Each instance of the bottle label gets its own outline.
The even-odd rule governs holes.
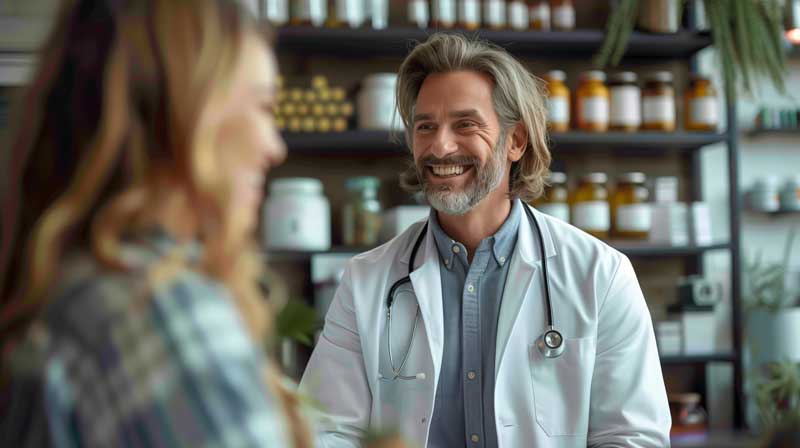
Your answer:
[[[692,123],[707,125],[714,127],[718,125],[719,121],[719,107],[715,97],[703,97],[690,100],[690,119]]]
[[[633,204],[621,205],[617,207],[615,221],[615,227],[618,231],[639,232],[649,232],[651,228],[651,209],[649,204],[643,203],[638,204]]]
[[[505,0],[487,0],[485,3],[485,14],[486,24],[493,27],[503,27],[506,23],[506,7]]]
[[[336,0],[336,14],[339,21],[343,22],[354,28],[361,26],[364,20],[363,2],[359,2],[358,0]]]
[[[420,28],[426,28],[428,25],[428,5],[427,0],[411,0],[409,3],[409,7],[408,11],[410,23],[419,27]]]
[[[604,201],[588,201],[574,204],[572,216],[574,225],[581,229],[591,231],[608,231],[610,226],[610,215],[608,202]]]
[[[610,115],[610,125],[633,126],[637,126],[641,124],[641,106],[640,89],[635,86],[620,86],[611,88]]]
[[[587,123],[598,124],[607,124],[609,119],[609,103],[607,97],[586,97],[582,99],[582,121]]]
[[[528,6],[521,0],[514,0],[509,5],[509,20],[511,28],[517,30],[525,30],[529,28]]]
[[[266,3],[266,10],[265,12],[267,20],[274,25],[282,25],[288,22],[289,18],[289,10],[287,0],[268,0]]]
[[[541,29],[546,30],[550,29],[550,9],[548,3],[544,2],[541,2],[530,7],[530,22],[535,22],[537,21],[541,23]]]
[[[548,118],[551,123],[564,124],[568,124],[570,119],[569,114],[569,103],[567,99],[563,97],[551,97],[548,101]]]
[[[315,26],[322,26],[327,17],[327,4],[326,0],[296,0],[295,5],[296,5],[297,17],[303,21],[310,21]]]
[[[555,7],[552,12],[553,26],[560,29],[573,29],[575,26],[575,10],[573,6],[569,5]]]
[[[479,0],[458,0],[458,9],[459,23],[464,24],[475,25],[479,26],[481,22],[481,17],[480,4]]]
[[[456,20],[456,7],[455,0],[433,0],[432,16],[434,21],[442,25],[451,26],[455,24]]]
[[[543,213],[561,220],[565,222],[569,222],[570,213],[569,206],[564,203],[549,203],[547,204],[541,204],[535,207],[536,209]]]
[[[675,123],[675,106],[673,96],[669,95],[664,96],[648,97],[643,98],[642,105],[644,123],[648,124],[655,123]]]

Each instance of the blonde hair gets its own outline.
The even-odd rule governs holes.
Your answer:
[[[271,315],[259,287],[264,268],[251,237],[227,208],[230,193],[226,181],[214,168],[215,147],[203,118],[217,97],[229,87],[246,35],[259,33],[258,25],[232,0],[156,0],[91,2],[67,1],[39,58],[40,65],[27,90],[12,145],[9,182],[4,203],[2,245],[0,249],[0,291],[3,303],[0,325],[3,343],[19,337],[46,307],[66,250],[77,247],[89,248],[99,264],[110,269],[127,270],[119,255],[123,239],[159,222],[150,205],[156,197],[173,194],[186,196],[184,213],[198,223],[196,238],[205,245],[199,269],[228,287],[255,343],[260,346],[271,331]],[[263,372],[269,388],[282,399],[297,447],[311,447],[311,437],[298,409],[298,399],[283,386],[277,370]]]
[[[521,121],[529,137],[523,157],[511,166],[510,195],[529,202],[541,195],[551,159],[547,139],[545,96],[541,80],[532,75],[522,64],[501,48],[477,39],[471,39],[458,34],[437,33],[414,48],[401,65],[399,72],[396,95],[399,114],[406,128],[406,140],[411,147],[411,132],[418,93],[426,77],[431,74],[461,71],[475,71],[490,76],[494,83],[493,102],[504,135],[510,135],[510,128]],[[422,189],[413,164],[401,177],[401,185],[413,193]]]

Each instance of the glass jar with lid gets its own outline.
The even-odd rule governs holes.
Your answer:
[[[570,215],[567,179],[567,175],[562,172],[551,172],[547,177],[547,185],[542,196],[535,201],[533,205],[540,211],[569,223]]]
[[[617,185],[611,200],[612,208],[613,234],[615,238],[644,240],[648,238],[651,227],[651,209],[648,202],[649,192],[645,185],[646,177],[644,173],[638,172],[630,172],[620,175],[617,179]]]
[[[533,30],[542,31],[548,31],[551,27],[550,8],[548,0],[533,0],[530,2],[529,13],[530,28]]]
[[[484,6],[484,25],[490,29],[500,30],[505,28],[507,23],[506,0],[484,0],[483,4]]]
[[[366,19],[366,13],[363,1],[353,0],[332,0],[328,6],[329,13],[326,25],[333,28],[342,27],[358,28],[362,26]]]
[[[419,28],[424,29],[428,27],[429,19],[429,9],[428,0],[409,0],[407,8],[408,18],[410,24]]]
[[[719,124],[719,105],[717,99],[717,94],[715,89],[709,78],[697,74],[691,75],[689,87],[685,95],[685,128],[690,131],[704,131],[708,132],[715,131]]]
[[[578,186],[574,192],[572,202],[571,212],[572,224],[598,238],[608,238],[610,228],[610,216],[607,185],[607,174],[600,172],[594,172],[581,176]]]
[[[457,9],[456,0],[432,0],[431,5],[431,12],[432,26],[435,28],[451,28],[455,26],[457,19]]]
[[[642,92],[642,109],[643,121],[642,128],[646,130],[661,131],[667,132],[675,130],[675,96],[673,84],[673,76],[671,72],[667,71],[660,71],[651,74],[645,78],[645,83]]]
[[[559,31],[572,31],[575,27],[575,23],[576,11],[572,0],[550,0],[550,4],[552,13],[552,29]]]
[[[481,4],[480,0],[458,0],[457,7],[458,5],[458,23],[459,27],[469,30],[475,30],[481,27]]]
[[[343,210],[343,230],[344,234],[343,241],[346,246],[371,246],[378,242],[381,224],[381,204],[378,198],[378,191],[381,181],[375,177],[364,176],[351,178],[346,181],[346,187],[348,198]]]
[[[529,20],[529,9],[526,0],[510,0],[508,4],[508,24],[511,29],[521,31],[529,29],[530,25]]]
[[[570,120],[570,92],[565,83],[566,75],[562,70],[554,70],[547,73],[544,78],[547,84],[548,94],[548,125],[553,132],[565,132],[569,130]]]
[[[328,7],[327,0],[292,0],[292,16],[290,22],[293,25],[309,25],[317,27],[323,27],[327,19],[328,11]]]
[[[605,72],[594,70],[582,73],[576,94],[577,128],[583,131],[594,132],[604,132],[608,129],[609,119],[609,91],[604,83],[606,79]]]
[[[611,130],[629,132],[634,132],[638,130],[641,123],[641,93],[638,83],[638,78],[635,72],[626,71],[617,73],[611,76],[609,81],[610,99],[610,111],[609,126]]]

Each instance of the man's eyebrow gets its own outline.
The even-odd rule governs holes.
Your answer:
[[[476,109],[466,109],[462,110],[454,111],[448,114],[452,118],[462,118],[471,117],[479,119],[483,118],[479,111]],[[425,120],[432,120],[432,114],[426,113],[422,113],[414,115],[414,122]]]
[[[414,122],[425,120],[430,120],[432,119],[432,115],[427,113],[422,113],[420,114],[415,114],[413,118]]]

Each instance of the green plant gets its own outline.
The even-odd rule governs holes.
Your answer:
[[[702,0],[714,44],[718,52],[726,93],[730,99],[735,98],[736,84],[740,79],[746,92],[753,92],[755,78],[768,77],[779,92],[785,92],[784,76],[786,64],[786,57],[784,49],[781,2],[777,0]],[[610,64],[616,66],[622,58],[638,14],[640,2],[645,0],[620,0],[607,21],[605,40],[594,60],[595,64],[602,68]]]
[[[276,334],[279,339],[291,339],[307,346],[312,346],[314,333],[321,328],[321,324],[315,309],[300,300],[288,300],[277,314],[276,319]]]
[[[756,371],[754,389],[755,402],[758,409],[759,415],[765,428],[774,428],[795,421],[800,421],[800,364],[788,361],[777,363],[767,363]]]
[[[749,310],[761,309],[775,312],[785,308],[799,306],[800,292],[787,289],[787,276],[793,244],[797,233],[793,230],[789,233],[784,250],[783,260],[779,263],[774,262],[768,263],[762,262],[761,252],[758,252],[752,262],[744,261],[743,272],[743,292],[742,297],[745,307]]]

